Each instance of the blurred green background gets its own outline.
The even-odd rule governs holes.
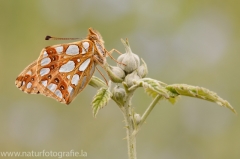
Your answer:
[[[148,77],[154,78],[169,84],[178,83],[183,83],[205,87],[216,92],[223,98],[228,100],[239,113],[240,93],[239,85],[240,70],[240,3],[236,0],[223,1],[213,0],[179,0],[137,1],[123,0],[119,1],[105,0],[100,1],[82,0],[0,0],[0,82],[0,151],[71,151],[86,151],[89,159],[120,159],[127,158],[127,151],[123,117],[117,106],[112,102],[98,113],[97,118],[93,118],[90,102],[97,91],[89,86],[68,106],[61,104],[50,98],[40,95],[28,95],[16,88],[14,82],[19,73],[29,64],[37,58],[42,48],[54,44],[70,42],[71,41],[45,41],[44,36],[49,35],[63,37],[77,37],[84,38],[87,34],[87,29],[92,26],[101,33],[105,41],[105,45],[108,50],[115,48],[124,53],[124,48],[119,38],[129,38],[132,50],[145,60],[148,65],[149,71]],[[183,97],[174,105],[164,101],[157,105],[147,120],[137,137],[137,153],[139,159],[149,158],[154,159],[240,159],[240,119],[229,110],[213,103],[187,97]],[[133,101],[136,111],[141,115],[151,101],[150,97],[145,94],[143,90],[139,89]],[[109,63],[114,64],[110,58]],[[116,59],[118,54],[114,54]]]

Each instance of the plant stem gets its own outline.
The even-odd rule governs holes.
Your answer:
[[[137,159],[136,152],[136,136],[134,135],[132,135],[135,129],[134,130],[133,117],[131,105],[131,100],[133,95],[133,91],[130,92],[129,91],[126,98],[126,102],[124,104],[124,109],[123,113],[125,121],[126,129],[127,136],[126,136],[128,147],[128,158],[131,159]]]
[[[145,121],[148,116],[151,112],[155,106],[162,97],[162,95],[157,95],[154,99],[150,104],[142,116],[140,122],[139,122],[137,130],[135,130],[133,134],[136,135],[138,131],[142,125]]]

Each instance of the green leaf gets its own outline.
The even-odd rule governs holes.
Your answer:
[[[229,108],[232,112],[236,113],[235,109],[231,106],[229,102],[223,99],[216,94],[216,93],[209,90],[208,89],[196,86],[193,86],[185,84],[172,84],[174,85],[170,85],[166,86],[166,90],[167,89],[174,94],[182,95],[192,97],[203,99],[209,101],[214,102],[221,106],[223,106]]]
[[[107,105],[108,101],[110,100],[112,95],[109,89],[104,87],[100,88],[102,89],[99,89],[97,93],[94,97],[92,102],[93,114],[95,118],[99,110],[100,109]]]
[[[169,91],[163,87],[164,83],[150,78],[142,78],[144,79],[140,79],[134,82],[136,85],[141,86],[145,89],[146,93],[154,98],[154,96],[155,98],[158,94],[163,96],[168,99],[170,98],[168,91],[169,93]]]
[[[167,100],[172,104],[175,104],[179,98],[179,96],[173,96],[175,97],[171,97]]]

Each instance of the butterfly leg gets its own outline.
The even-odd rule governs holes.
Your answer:
[[[115,51],[116,52],[121,55],[122,53],[119,51],[115,49],[110,50],[108,53],[111,54]]]
[[[109,86],[108,83],[107,79],[105,77],[100,70],[96,67],[97,70],[104,79],[105,82],[107,86]]]
[[[94,62],[95,62],[99,65],[104,69],[106,69],[105,63],[107,62],[105,61],[101,61],[101,63],[98,57],[99,56],[93,56],[93,58]],[[108,87],[108,83],[105,77],[97,67],[96,68],[97,70],[101,75],[104,79],[106,83],[106,84]]]
[[[117,63],[123,65],[127,66],[126,65],[126,64],[118,62],[115,58],[111,55],[114,51],[120,54],[123,54],[121,52],[115,49],[112,49],[112,50],[108,52],[107,50],[106,53],[112,60],[113,60]]]

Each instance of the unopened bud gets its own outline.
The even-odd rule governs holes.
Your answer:
[[[125,72],[119,67],[115,66],[107,66],[106,68],[107,74],[108,72],[109,78],[110,78],[112,82],[117,83],[121,83],[123,80],[125,76]]]
[[[98,78],[99,77],[92,76],[92,78],[90,80],[89,85],[90,85],[95,88],[100,89],[102,87],[108,87],[105,82]]]
[[[140,114],[135,113],[134,115],[134,119],[136,124],[139,124],[141,120],[141,118]]]
[[[137,74],[137,72],[136,71],[132,72],[131,74],[129,74],[125,77],[125,81],[128,87],[132,87],[130,86],[134,85],[134,81],[141,79],[140,78]]]
[[[139,66],[137,70],[137,74],[142,78],[143,78],[147,75],[148,71],[147,65],[146,64],[143,59],[140,60],[144,63],[140,66]]]
[[[140,64],[140,60],[138,55],[134,54],[131,50],[130,46],[127,40],[125,41],[121,39],[122,42],[125,47],[126,53],[123,54],[118,57],[117,61],[119,62],[118,66],[123,69],[126,73],[130,73],[137,69],[138,68]]]
[[[113,96],[117,102],[121,104],[122,105],[124,105],[125,98],[126,94],[125,90],[119,86],[115,86],[117,87],[114,87],[113,92]]]

